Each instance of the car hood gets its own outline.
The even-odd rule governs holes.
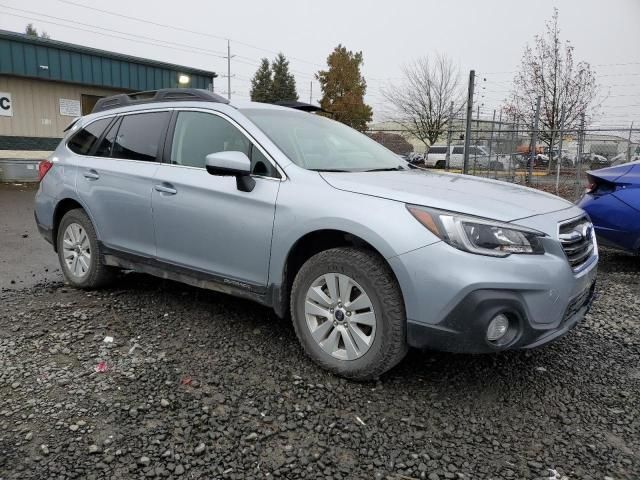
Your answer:
[[[504,221],[511,221],[570,208],[573,204],[556,196],[529,188],[494,180],[464,175],[421,170],[383,172],[321,172],[322,177],[333,187],[340,190],[379,197],[402,202]]]

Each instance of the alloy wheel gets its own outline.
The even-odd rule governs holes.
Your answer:
[[[91,250],[89,238],[85,229],[79,223],[70,223],[65,230],[63,236],[63,255],[66,266],[69,272],[75,276],[81,278],[87,275],[89,271],[91,262]]]
[[[305,299],[305,312],[306,322],[312,337],[322,350],[335,358],[342,360],[354,360],[364,355],[372,346],[376,332],[376,316],[372,302],[369,296],[361,285],[347,275],[336,273],[327,273],[317,278],[308,289]]]

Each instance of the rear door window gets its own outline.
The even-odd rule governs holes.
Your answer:
[[[164,139],[168,121],[170,116],[170,112],[152,112],[148,113],[134,114],[123,116],[114,143],[111,156],[114,158],[144,161],[154,161],[158,158],[159,148]]]
[[[463,154],[464,152],[464,147],[454,147],[453,152],[451,153],[456,154]]]
[[[107,126],[110,122],[111,118],[97,120],[84,127],[74,135],[67,143],[68,148],[75,153],[81,155],[88,155],[92,148],[100,137]]]
[[[112,153],[112,149],[115,142],[115,138],[120,124],[121,119],[119,119],[113,123],[95,151],[94,156],[101,157],[110,157]]]

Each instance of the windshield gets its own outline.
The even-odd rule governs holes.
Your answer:
[[[359,171],[408,169],[407,163],[392,152],[365,135],[343,124],[321,116],[291,109],[242,109],[241,111],[261,129],[296,165],[309,170],[324,171]]]

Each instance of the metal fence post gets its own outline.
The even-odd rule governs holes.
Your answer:
[[[452,137],[452,129],[454,101],[451,101],[450,105],[448,121],[447,147],[445,161],[445,168],[448,172],[450,168],[450,153]]]
[[[578,139],[578,162],[576,175],[575,186],[575,198],[577,199],[579,195],[580,186],[581,182],[581,174],[583,159],[584,148],[585,132],[585,114],[586,113],[582,112],[581,117],[581,121]]]
[[[533,164],[537,154],[536,151],[537,147],[539,118],[539,114],[541,103],[541,96],[538,96],[537,99],[535,112],[534,123],[530,147],[530,153],[528,169],[527,182],[528,185],[531,185],[533,176]]]
[[[491,130],[490,136],[489,147],[489,156],[487,168],[488,168],[488,176],[490,177],[491,168],[492,162],[491,164],[492,149],[494,136],[495,124],[496,111],[494,108],[493,114]]]
[[[630,162],[631,160],[631,141],[632,137],[633,127],[634,122],[632,120],[631,125],[629,131],[628,139],[627,152],[627,162]]]
[[[468,174],[469,156],[469,152],[471,136],[471,127],[473,108],[474,85],[475,81],[475,70],[471,70],[469,76],[468,95],[467,102],[466,123],[464,144],[463,167],[463,174]]]
[[[559,193],[560,172],[561,168],[562,158],[563,134],[564,123],[565,117],[565,109],[564,104],[561,109],[559,129],[559,146],[558,159],[556,160],[557,164],[556,169],[557,169],[556,176],[556,195],[560,194]]]
[[[519,129],[519,124],[517,118],[514,116],[512,128],[512,132],[511,139],[512,139],[509,165],[509,177],[511,182],[515,182],[515,176],[514,157],[517,152],[517,148]],[[512,151],[516,148],[516,152]]]
[[[501,131],[502,123],[502,108],[500,111],[498,123],[498,129],[496,141],[496,152],[495,171],[494,178],[497,179],[498,177],[498,164],[501,164],[498,157],[499,155],[498,151],[500,148]],[[502,170],[504,170],[504,166],[501,166]]]
[[[474,177],[476,175],[477,155],[478,147],[477,149],[480,138],[480,104],[478,104],[477,107],[476,130],[474,149],[473,173]]]

